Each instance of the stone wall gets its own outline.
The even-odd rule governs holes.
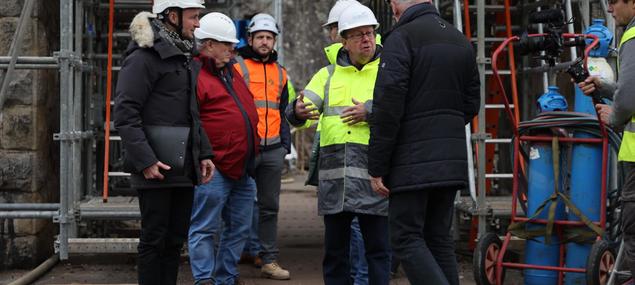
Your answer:
[[[51,139],[59,124],[57,70],[16,70],[11,79],[4,108],[0,112],[0,203],[41,203],[58,201],[58,147]],[[53,242],[55,227],[50,220],[0,219],[0,269],[8,267],[32,267],[53,253]],[[19,55],[30,56],[50,56],[58,49],[59,35],[59,1],[35,1],[34,9],[28,22]],[[16,29],[24,0],[3,0],[0,10],[0,56],[7,56]],[[4,78],[6,70],[1,70],[0,78]]]

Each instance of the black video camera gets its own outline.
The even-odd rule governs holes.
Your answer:
[[[530,37],[526,31],[520,38],[520,41],[515,45],[521,55],[526,55],[539,52],[544,51],[545,55],[539,58],[546,60],[551,66],[555,65],[556,58],[558,58],[562,52],[563,48],[566,44],[562,36],[563,32],[563,28],[566,24],[562,10],[558,8],[554,8],[535,12],[530,15],[529,19],[530,23],[537,24],[545,24],[545,34],[541,36],[536,36]]]

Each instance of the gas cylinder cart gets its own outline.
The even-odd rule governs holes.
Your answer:
[[[592,34],[549,33],[545,34],[525,34],[521,37],[514,36],[507,39],[496,49],[492,56],[493,73],[502,91],[506,113],[513,129],[513,170],[511,223],[503,239],[491,232],[480,237],[474,253],[474,276],[477,284],[503,284],[506,269],[522,269],[525,285],[574,284],[607,284],[616,259],[615,251],[620,241],[619,193],[620,177],[617,183],[617,190],[608,191],[609,148],[617,152],[621,140],[618,134],[601,124],[597,115],[579,112],[567,112],[566,101],[563,109],[547,109],[532,120],[516,123],[501,79],[496,67],[499,54],[513,42],[519,42],[513,46],[525,54],[542,52],[542,57],[551,67],[556,66],[563,47],[574,46],[584,50],[582,57],[570,62],[558,63],[559,66],[568,66],[567,71],[577,83],[588,77],[587,60],[589,53],[598,43],[598,37]],[[524,262],[510,262],[509,257],[509,245],[513,236],[525,240]],[[544,97],[558,107],[557,94],[547,92]],[[597,163],[579,163],[588,157],[597,155]],[[591,106],[601,98],[586,98]],[[523,208],[524,218],[519,214],[517,204]]]

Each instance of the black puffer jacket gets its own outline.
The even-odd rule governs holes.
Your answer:
[[[408,8],[386,38],[374,93],[373,110],[370,121],[369,174],[374,177],[383,177],[387,187],[393,192],[439,188],[459,190],[467,184],[467,163],[465,135],[465,126],[478,112],[480,101],[479,89],[480,85],[474,50],[468,40],[456,29],[440,17],[434,6],[423,2]]]
[[[125,171],[132,172],[131,184],[136,188],[189,187],[200,182],[200,160],[212,157],[212,150],[205,132],[201,127],[195,89],[200,64],[191,60],[175,46],[162,38],[150,23],[152,14],[143,12],[136,16],[131,25],[132,42],[125,54],[125,59],[117,80],[114,114],[115,127],[120,134],[125,152]],[[189,142],[185,158],[185,176],[166,176],[164,180],[146,180],[141,172],[158,161],[156,154],[150,146],[143,131],[143,126],[190,126]]]

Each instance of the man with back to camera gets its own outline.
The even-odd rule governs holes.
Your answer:
[[[397,22],[393,29],[385,38],[383,52],[373,98],[373,112],[370,120],[369,171],[373,188],[376,192],[389,197],[389,218],[392,249],[399,260],[411,284],[459,284],[458,272],[452,237],[450,230],[456,191],[467,186],[467,156],[464,127],[478,113],[480,101],[480,82],[473,48],[464,35],[442,18],[429,0],[391,0],[390,4]]]

